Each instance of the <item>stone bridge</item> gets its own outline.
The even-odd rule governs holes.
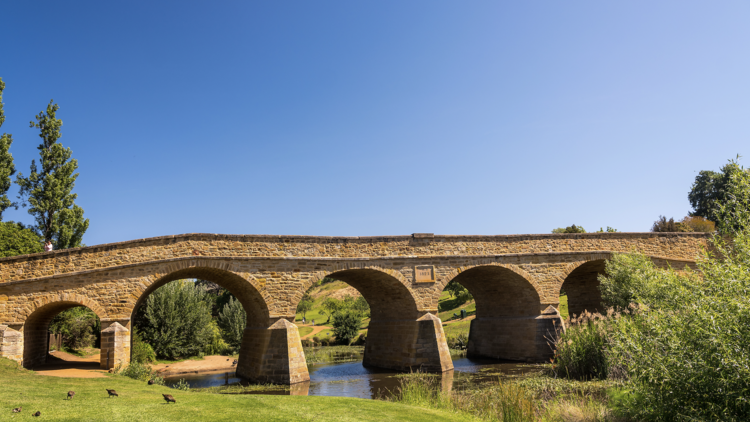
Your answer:
[[[309,379],[297,327],[293,323],[298,302],[313,283],[325,277],[341,280],[358,289],[372,308],[363,364],[399,370],[413,368],[441,372],[453,368],[438,312],[438,298],[448,282],[458,280],[476,299],[476,317],[471,324],[468,355],[527,361],[544,361],[552,355],[548,339],[562,323],[557,310],[561,288],[567,293],[571,315],[600,308],[597,275],[604,272],[604,261],[614,252],[642,251],[661,266],[693,267],[709,236],[695,233],[590,233],[562,234],[477,236],[416,234],[406,236],[354,237],[188,234],[145,239],[0,259],[0,355],[16,360],[31,368],[47,361],[49,321],[62,310],[84,305],[97,314],[102,324],[101,367],[106,369],[129,362],[131,317],[151,292],[172,280],[194,278],[210,280],[232,292],[241,302],[248,315],[236,373],[241,376],[265,382],[295,384]]]

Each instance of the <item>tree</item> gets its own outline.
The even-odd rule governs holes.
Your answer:
[[[553,230],[552,233],[586,233],[586,230],[581,226],[572,225],[565,228],[558,228]]]
[[[603,233],[605,232],[610,233],[614,233],[619,231],[609,226],[607,226],[606,230],[600,227],[600,230],[596,232],[599,233]]]
[[[681,231],[678,225],[674,220],[674,218],[670,218],[668,221],[665,216],[659,216],[659,219],[656,220],[652,226],[651,231],[654,232],[677,232]]]
[[[213,332],[211,326],[212,319],[205,291],[189,281],[177,280],[166,284],[149,295],[142,311],[142,317],[138,318],[139,327],[136,327],[142,335],[143,340],[151,345],[158,356],[164,358],[174,359],[178,357],[187,357],[202,354],[213,338]]]
[[[327,322],[330,322],[332,316],[340,310],[342,309],[342,301],[329,297],[322,304],[323,311],[319,314],[323,315],[327,314],[328,316]]]
[[[247,314],[239,300],[232,297],[227,304],[223,308],[219,314],[218,323],[222,330],[226,343],[235,350],[239,350],[242,340],[247,319]]]
[[[723,167],[720,172],[706,171],[701,171],[696,177],[689,193],[688,198],[693,209],[689,216],[694,216],[703,217],[716,223],[720,222],[715,215],[717,206],[727,202],[728,191],[727,187],[735,173],[748,172],[748,170],[744,169],[734,160],[730,160],[730,162]]]
[[[37,233],[32,230],[27,228],[21,223],[11,222],[0,222],[0,257],[14,256],[42,252],[43,248],[41,239]]]
[[[305,317],[306,319],[306,312],[312,310],[313,304],[314,303],[310,300],[306,299],[303,296],[303,298],[299,303],[297,307],[297,313],[301,313],[304,319]]]
[[[71,148],[65,148],[57,142],[61,135],[62,120],[56,118],[56,112],[60,107],[51,101],[44,112],[36,116],[36,123],[31,122],[29,126],[39,128],[42,142],[39,146],[41,170],[37,168],[36,160],[32,161],[29,177],[24,177],[20,172],[15,181],[20,187],[19,197],[24,198],[23,205],[30,205],[28,212],[35,217],[36,224],[34,229],[45,241],[51,241],[57,250],[80,246],[82,238],[89,225],[89,220],[83,217],[84,210],[74,203],[77,194],[72,193],[78,173],[74,173],[78,167],[77,160],[71,159],[72,153]]]
[[[366,300],[363,296],[359,296],[354,302],[351,307],[354,311],[360,312],[364,316],[368,316],[369,318],[370,312],[370,306]]]
[[[15,204],[8,199],[7,193],[11,185],[11,177],[16,171],[12,155],[8,150],[13,142],[11,134],[3,133],[0,137],[0,221],[2,221],[2,215],[5,210]],[[0,128],[4,124],[5,118],[2,100],[2,94],[5,88],[5,84],[0,77]]]
[[[687,216],[677,224],[680,231],[693,232],[698,232],[713,233],[715,230],[715,223],[705,218],[697,216]]]
[[[87,308],[82,306],[78,306],[61,312],[53,318],[48,329],[53,333],[62,335],[63,339],[62,342],[65,347],[70,350],[79,350],[84,348],[93,346],[100,335],[101,330],[100,321],[94,312]]]
[[[335,313],[333,316],[333,331],[336,338],[339,343],[348,345],[357,335],[360,329],[362,321],[362,314],[352,309],[348,309]]]

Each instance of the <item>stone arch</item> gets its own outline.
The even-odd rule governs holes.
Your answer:
[[[601,293],[599,289],[599,284],[598,276],[605,273],[605,261],[609,258],[609,254],[599,254],[599,256],[592,256],[593,260],[579,261],[568,264],[560,277],[562,281],[560,285],[560,291],[565,292],[568,303],[568,313],[571,318],[586,311],[593,312],[602,312],[602,303]]]
[[[394,319],[394,315],[401,315],[397,318],[419,318],[418,304],[409,286],[409,282],[400,272],[390,269],[358,263],[333,265],[326,271],[318,271],[313,273],[292,296],[290,309],[294,312],[304,293],[317,281],[326,277],[342,281],[357,289],[365,298],[370,306],[373,318],[379,318]]]
[[[448,273],[440,280],[436,289],[435,304],[447,284],[452,280],[456,280],[469,290],[476,302],[477,310],[477,316],[494,317],[523,316],[538,316],[542,310],[541,305],[542,290],[531,275],[516,265],[490,262],[460,267]]]
[[[47,296],[31,302],[30,310],[24,319],[23,332],[23,367],[32,368],[45,363],[47,359],[49,346],[49,325],[54,317],[61,312],[74,307],[84,306],[92,310],[101,321],[106,315],[100,305],[89,298],[75,294],[63,294]]]
[[[76,303],[71,307],[80,306],[84,306],[90,309],[101,319],[107,319],[108,315],[102,306],[94,300],[88,297],[73,293],[60,293],[58,294],[47,295],[29,301],[26,309],[20,309],[16,315],[16,322],[24,322],[37,310],[50,304],[59,303]]]
[[[228,263],[220,261],[208,260],[190,260],[176,262],[168,268],[166,274],[158,274],[150,277],[148,281],[138,286],[135,292],[137,299],[130,313],[135,313],[151,293],[160,287],[172,281],[193,278],[211,281],[228,290],[241,302],[247,314],[247,327],[267,327],[270,321],[269,300],[256,286],[247,279],[233,271]]]

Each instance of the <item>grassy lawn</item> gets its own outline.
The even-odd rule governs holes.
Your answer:
[[[28,419],[33,412],[40,411],[43,420],[74,421],[226,421],[249,420],[276,421],[310,421],[315,420],[338,421],[447,421],[467,420],[465,416],[446,411],[422,408],[374,400],[328,397],[252,395],[242,394],[213,394],[205,392],[185,392],[113,375],[103,378],[84,379],[78,378],[62,378],[37,375],[30,371],[18,369],[16,363],[0,357],[0,414],[4,415],[1,420]],[[176,404],[165,404],[161,393],[171,394],[178,400]],[[118,390],[119,397],[108,398],[105,388]],[[77,393],[72,400],[65,400],[68,389]],[[13,414],[10,410],[20,406],[24,407],[21,414]]]
[[[443,324],[443,329],[446,337],[456,337],[460,334],[464,334],[468,336],[469,335],[470,325],[471,321],[467,321],[455,322],[448,324]]]
[[[309,334],[313,331],[313,327],[309,326],[300,326],[299,325],[298,330],[300,337],[304,337],[304,336]]]
[[[561,317],[565,320],[569,318],[568,309],[568,304],[567,295],[561,295],[560,298],[559,310]]]

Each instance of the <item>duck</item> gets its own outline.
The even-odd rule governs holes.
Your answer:
[[[72,399],[75,394],[75,392],[73,391],[68,391],[67,395],[67,399],[69,400]]]
[[[17,407],[19,408],[15,408],[11,411],[13,411],[13,413],[20,413],[22,410],[22,406]]]
[[[176,401],[172,395],[166,394],[162,394],[164,398],[168,405],[171,402],[176,404]]]
[[[108,392],[110,399],[112,396],[116,396],[119,397],[118,393],[114,390],[108,389],[105,390]]]
[[[38,411],[34,413],[33,412],[32,416],[37,417],[38,417],[42,414],[40,413],[42,412]]]

